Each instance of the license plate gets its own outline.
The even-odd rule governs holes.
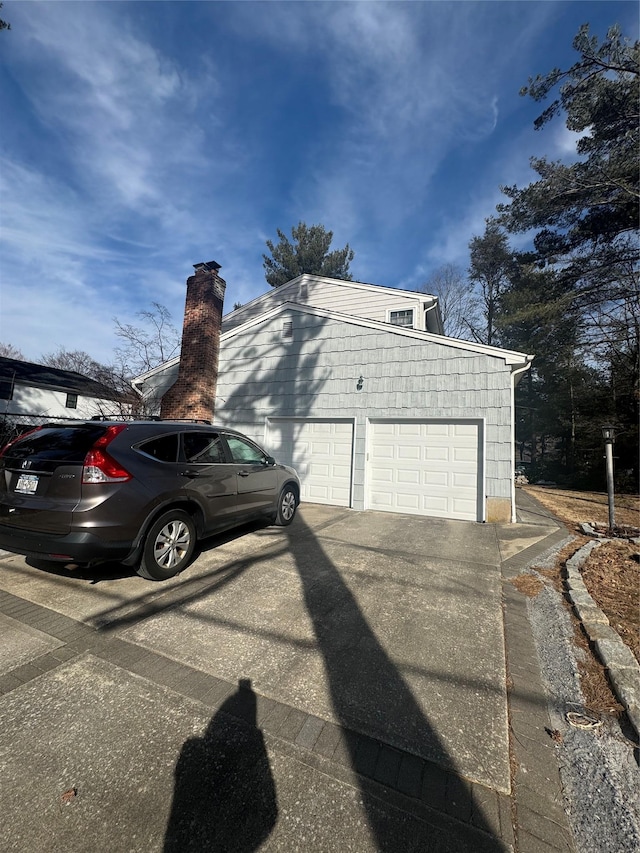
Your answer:
[[[29,494],[33,494],[36,492],[39,479],[38,475],[30,474],[21,474],[18,479],[15,489],[16,492]]]

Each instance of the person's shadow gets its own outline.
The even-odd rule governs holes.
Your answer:
[[[237,691],[226,700],[211,720],[203,736],[191,738],[185,742],[176,765],[173,802],[165,836],[164,853],[181,853],[185,851],[219,851],[245,853],[258,849],[270,834],[276,822],[278,813],[275,787],[262,733],[256,726],[256,698],[249,679],[240,679]]]

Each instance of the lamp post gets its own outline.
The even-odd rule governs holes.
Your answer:
[[[602,430],[603,437],[605,444],[606,474],[607,483],[608,501],[609,528],[613,529],[615,525],[614,510],[614,486],[613,463],[613,444],[615,440],[615,428],[611,425],[603,425]]]

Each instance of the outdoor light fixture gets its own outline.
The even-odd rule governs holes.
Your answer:
[[[602,426],[602,433],[605,444],[606,476],[607,483],[608,503],[609,527],[612,531],[615,525],[614,496],[613,446],[615,439],[615,427],[611,424]]]
[[[614,441],[615,437],[615,427],[611,425],[602,425],[602,434],[605,441],[606,442],[610,441]]]
[[[364,378],[361,374],[358,379],[356,387],[359,391],[363,389]]]

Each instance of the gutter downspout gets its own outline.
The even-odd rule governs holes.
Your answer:
[[[516,432],[515,417],[515,389],[523,373],[530,369],[534,356],[532,355],[526,355],[527,361],[524,366],[513,369],[511,373],[511,449],[510,453],[511,471],[511,523],[516,523],[515,479],[515,436]]]
[[[424,321],[425,331],[429,332],[426,316],[427,314],[435,309],[439,307],[438,299],[434,298],[431,304],[427,307],[423,305],[423,315]],[[435,333],[445,335],[440,322],[439,324],[441,331]]]

